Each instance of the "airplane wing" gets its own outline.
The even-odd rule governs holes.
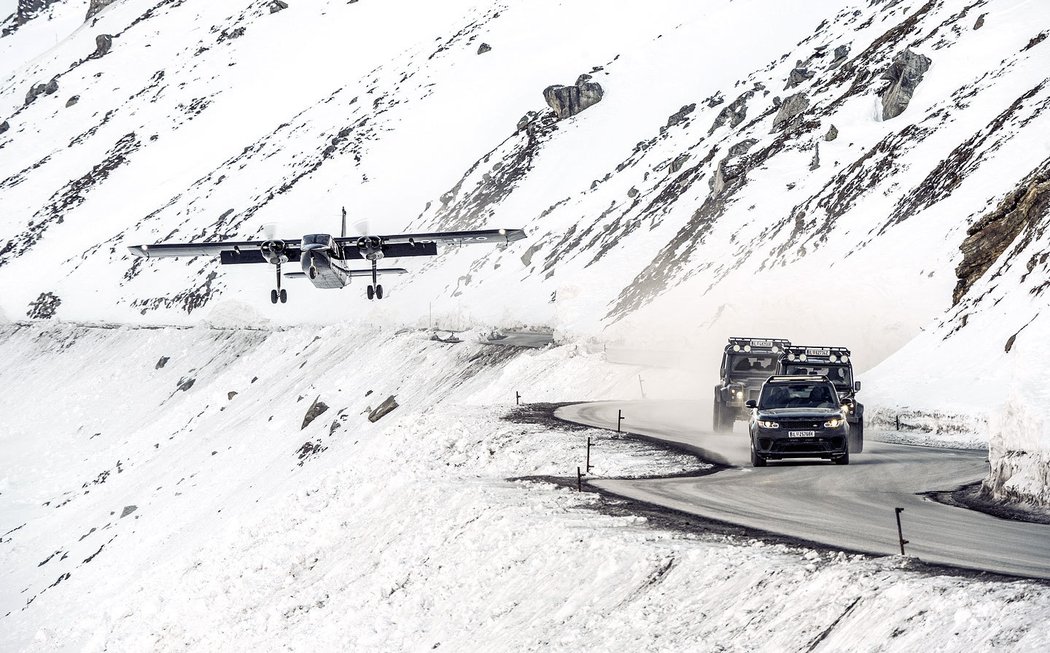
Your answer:
[[[478,244],[483,243],[494,244],[507,243],[523,239],[527,236],[522,229],[491,229],[483,230],[385,235],[377,237],[386,245],[406,245],[437,243],[448,244]],[[341,244],[358,242],[358,237],[342,237],[334,239]]]
[[[261,252],[261,246],[267,241],[225,241],[221,242],[161,243],[128,246],[129,251],[136,257],[145,258],[212,256],[220,256],[222,264],[259,263],[267,263]],[[280,239],[285,243],[286,251],[290,260],[297,260],[301,253],[301,239]]]

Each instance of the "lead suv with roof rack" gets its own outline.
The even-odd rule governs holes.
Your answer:
[[[787,339],[731,337],[723,352],[720,373],[720,383],[714,389],[713,414],[713,431],[718,432],[730,432],[736,420],[746,421],[749,417],[744,403],[750,399],[757,399],[762,383],[770,376],[776,373],[779,357],[791,343]]]
[[[829,459],[836,464],[843,465],[849,464],[849,429],[834,385],[827,377],[807,376],[772,376],[762,386],[758,400],[748,400],[746,406],[752,410],[749,425],[751,462],[754,467],[764,467],[768,460],[803,458]]]

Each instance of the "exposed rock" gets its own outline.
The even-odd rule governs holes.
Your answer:
[[[47,95],[51,95],[58,92],[59,88],[57,77],[50,80],[44,87],[43,92]]]
[[[271,0],[269,7],[269,12],[272,14],[288,8],[288,4],[282,0]]]
[[[58,0],[18,0],[16,17],[19,23],[23,23],[29,20],[39,12],[57,1]]]
[[[683,153],[674,159],[669,168],[669,172],[672,174],[676,174],[683,168],[685,163],[689,160],[691,154]]]
[[[724,97],[720,91],[719,91],[704,100],[704,102],[709,108],[713,108],[722,104],[725,102]]]
[[[815,73],[803,67],[795,67],[790,73],[784,90],[796,87],[803,82],[812,78]]]
[[[491,46],[489,44],[482,42],[477,50],[477,54],[480,55],[488,52],[492,50]]]
[[[836,140],[839,134],[839,131],[835,125],[830,125],[829,129],[824,138],[825,141],[830,142]]]
[[[890,67],[883,73],[882,79],[890,81],[889,86],[881,93],[884,121],[893,118],[904,112],[908,105],[916,88],[922,80],[925,72],[929,69],[932,62],[929,58],[923,55],[916,54],[908,48],[896,55]]]
[[[694,103],[682,107],[679,111],[673,114],[669,117],[665,126],[665,130],[680,123],[684,122],[687,118],[696,108],[696,104]]]
[[[399,407],[394,395],[390,395],[386,400],[373,410],[372,410],[368,416],[368,420],[373,423],[377,421],[394,410]]]
[[[98,14],[103,9],[117,0],[90,0],[88,11],[84,19],[87,20]]]
[[[322,402],[318,396],[313,402],[305,414],[301,429],[305,429],[308,425],[318,417],[329,409],[329,406]]]
[[[834,51],[834,56],[829,65],[829,69],[833,69],[836,68],[847,59],[850,51],[850,45],[840,45]]]
[[[99,58],[105,55],[112,49],[113,41],[113,37],[108,34],[100,34],[96,36],[96,49],[90,56],[90,58]]]
[[[1016,340],[1018,334],[1014,332],[1007,340],[1004,347],[1004,353],[1010,353]]]
[[[120,518],[124,518],[138,510],[137,506],[133,505],[128,505],[123,508]]]
[[[46,88],[46,84],[36,84],[31,86],[26,96],[24,106],[28,106],[34,102],[40,95],[44,94]]]
[[[755,89],[744,93],[731,103],[723,108],[716,117],[709,131],[709,134],[713,133],[716,129],[728,123],[733,129],[740,124],[746,119],[747,111],[747,102],[755,93]]]
[[[30,309],[26,314],[31,319],[49,319],[53,318],[58,308],[62,303],[60,298],[50,292],[44,292],[39,295],[37,299],[29,305]]]
[[[772,131],[776,131],[785,127],[795,118],[800,115],[809,107],[810,103],[805,93],[798,93],[784,99],[780,106],[779,110],[773,120],[773,127]]]
[[[1028,51],[1040,43],[1047,39],[1050,32],[1045,31],[1040,33],[1036,36],[1032,38],[1029,42],[1022,50],[1022,52]]]
[[[519,132],[527,130],[530,125],[536,121],[540,114],[535,111],[529,111],[521,117],[517,123],[517,131]]]
[[[971,287],[984,275],[1006,250],[1026,229],[1030,229],[1050,214],[1050,170],[1038,169],[1005,198],[995,210],[980,219],[968,229],[966,238],[960,247],[964,257],[956,269],[957,283],[953,295],[953,304],[957,304]]]
[[[230,30],[224,29],[220,32],[217,42],[221,43],[225,41],[232,40],[242,37],[246,32],[246,27],[242,26]]]
[[[627,196],[632,199],[635,198],[639,195],[639,192],[636,187],[631,187],[628,191]]]
[[[603,97],[604,91],[599,83],[588,81],[592,78],[587,74],[579,76],[574,86],[551,85],[542,92],[547,103],[555,112],[559,120],[565,119],[578,114],[591,106],[600,102]]]
[[[154,368],[158,370],[164,368],[169,361],[171,357],[164,356],[159,359],[156,364]]]
[[[987,15],[987,13],[982,13],[978,18],[973,27],[975,31],[980,29],[984,26],[985,22],[985,18]]]
[[[757,139],[746,139],[729,147],[728,152],[727,151],[729,157],[736,157],[745,153],[758,142]]]
[[[228,394],[228,401],[231,400],[238,395],[238,391],[229,391]]]
[[[734,179],[747,170],[743,165],[729,165],[731,160],[747,152],[758,141],[754,139],[747,139],[729,147],[727,154],[716,166],[715,172],[709,182],[712,198],[716,198],[721,195],[730,180]]]
[[[816,171],[820,166],[819,142],[814,147],[814,155],[810,163],[809,168],[810,171]]]
[[[177,391],[187,391],[193,387],[195,383],[195,378],[188,378],[184,377],[179,380],[177,387]]]
[[[67,108],[71,107],[78,103],[80,99],[80,95],[74,95],[69,98],[64,106]]]
[[[4,120],[6,121],[0,122],[0,135],[1,135],[6,132],[10,129],[10,125],[8,121]]]

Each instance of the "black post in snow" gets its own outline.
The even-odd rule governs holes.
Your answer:
[[[582,476],[581,469],[578,465],[577,470],[577,486],[578,492],[582,492]]]
[[[587,439],[586,462],[585,469],[587,473],[590,473],[592,467],[590,462],[591,439],[589,436]]]
[[[516,391],[516,405],[520,405],[520,399],[521,397],[520,392]]]
[[[621,432],[621,424],[624,419],[624,417],[622,413],[622,409],[618,410],[617,433]]]
[[[904,545],[908,543],[903,537],[900,513],[905,509],[899,507],[895,508],[895,509],[901,555],[904,556],[905,554],[905,550]]]

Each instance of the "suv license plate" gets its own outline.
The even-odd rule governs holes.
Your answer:
[[[814,432],[816,431],[809,430],[805,431],[788,431],[788,438],[804,438],[815,437],[816,433]]]

